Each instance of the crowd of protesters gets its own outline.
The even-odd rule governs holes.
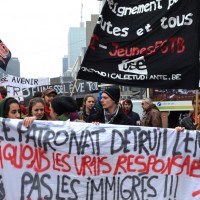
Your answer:
[[[162,122],[161,113],[157,107],[150,98],[143,98],[141,104],[143,111],[142,117],[136,112],[134,112],[134,106],[131,100],[127,99],[120,101],[120,91],[119,87],[109,87],[99,92],[97,99],[92,95],[88,94],[84,97],[82,106],[79,112],[76,100],[72,97],[68,97],[63,95],[57,95],[57,93],[54,89],[50,88],[41,93],[41,92],[36,93],[30,101],[26,108],[23,103],[19,102],[13,97],[7,97],[7,93],[6,88],[0,87],[0,117],[14,119],[23,119],[23,125],[28,128],[30,127],[34,120],[59,120],[64,121],[68,120],[78,122],[92,123],[98,125],[102,123],[109,124],[123,125],[140,126],[146,126],[162,128]],[[192,101],[194,108],[194,112],[189,116],[182,119],[179,126],[175,127],[177,131],[182,131],[185,129],[194,130],[199,129],[195,117],[195,107],[196,101],[194,97]],[[0,174],[1,194],[5,197],[5,192],[1,175]],[[200,106],[197,113],[200,115]],[[200,99],[198,103],[200,105]]]
[[[156,127],[163,128],[161,113],[157,107],[150,98],[143,98],[141,104],[143,111],[141,116],[136,112],[134,110],[134,106],[131,100],[127,99],[120,101],[120,91],[119,87],[113,86],[100,91],[97,98],[91,94],[87,94],[83,99],[83,103],[79,110],[76,100],[72,97],[68,97],[63,95],[57,95],[57,91],[52,88],[48,88],[42,92],[36,92],[30,101],[26,108],[23,103],[18,101],[13,97],[7,97],[7,92],[4,87],[0,87],[0,117],[6,118],[17,119],[23,119],[24,126],[28,127],[34,120],[58,120],[65,121],[67,120],[79,122],[83,122],[99,124],[102,123],[110,124],[127,125]],[[177,125],[176,130],[181,131],[185,129],[192,130],[196,130],[199,123],[195,119],[195,107],[196,101],[195,96],[192,101],[194,108],[194,112],[180,120],[180,123]],[[197,114],[200,115],[200,105]],[[200,104],[200,99],[199,101],[199,106]]]

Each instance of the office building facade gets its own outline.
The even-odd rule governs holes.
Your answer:
[[[66,54],[63,58],[63,63],[62,61],[63,66],[62,67],[62,77],[68,69],[68,57]]]

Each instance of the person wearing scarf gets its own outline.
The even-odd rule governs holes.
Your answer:
[[[102,109],[101,109],[95,114],[88,117],[87,122],[93,122],[110,124],[127,125],[133,125],[133,121],[127,116],[124,114],[120,106],[119,107],[120,91],[119,87],[113,87],[115,86],[107,88],[103,91],[102,92],[101,101]]]

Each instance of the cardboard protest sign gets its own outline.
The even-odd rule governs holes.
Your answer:
[[[165,199],[198,200],[200,197],[200,188],[199,184],[200,172],[200,163],[199,159],[200,153],[200,136],[198,131],[193,131],[177,132],[173,129],[163,129],[152,127],[140,127],[103,124],[98,126],[89,123],[67,122],[35,121],[29,129],[24,128],[21,120],[0,119],[0,127],[2,131],[0,133],[0,165],[3,184],[0,184],[0,194],[5,194],[5,199],[9,200],[18,199],[23,200],[50,199],[55,200],[61,199],[94,200],[107,199],[120,200],[124,199],[145,200]]]
[[[0,67],[4,70],[6,70],[7,66],[8,63],[11,57],[11,52],[1,40],[0,41]]]
[[[199,15],[200,5],[199,0],[167,0],[163,1],[159,0],[135,1],[127,0],[107,0],[99,17],[89,46],[86,53],[80,69],[77,78],[87,80],[123,85],[127,85],[136,87],[153,88],[182,89],[197,89],[199,85]]]

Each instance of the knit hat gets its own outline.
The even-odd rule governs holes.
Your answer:
[[[43,91],[43,96],[49,95],[51,93],[55,93],[57,95],[56,89],[55,91],[53,88],[48,88]]]
[[[75,112],[77,109],[77,104],[75,100],[71,97],[64,96],[62,95],[63,96],[58,96],[54,97],[51,103],[51,107],[53,108],[54,112],[58,114],[58,115],[62,115],[63,113],[70,112]]]
[[[102,93],[106,93],[113,101],[115,101],[116,104],[118,104],[120,97],[120,91],[119,87],[110,87],[108,88],[103,91],[102,92]]]

